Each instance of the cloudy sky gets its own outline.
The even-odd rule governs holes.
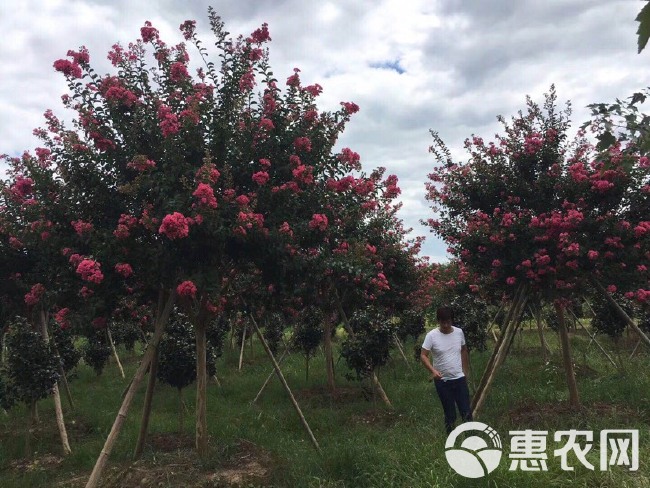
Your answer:
[[[489,139],[497,131],[496,114],[511,115],[523,107],[527,93],[538,101],[554,82],[561,100],[572,100],[575,126],[587,118],[586,104],[626,97],[649,84],[650,49],[636,55],[636,16],[643,2],[630,0],[223,0],[212,3],[233,35],[248,34],[264,22],[268,22],[271,35],[271,63],[276,76],[283,81],[299,66],[304,84],[319,83],[325,88],[320,100],[321,109],[337,109],[339,101],[353,101],[361,107],[339,143],[360,153],[366,169],[382,165],[400,178],[404,205],[401,216],[416,235],[428,235],[423,251],[435,261],[445,260],[445,246],[418,223],[431,214],[424,197],[424,182],[435,162],[427,150],[430,144],[429,128],[439,132],[457,158],[463,158],[462,141],[473,133]],[[48,107],[63,116],[60,95],[66,92],[65,79],[52,69],[52,62],[82,45],[89,47],[92,65],[102,74],[112,70],[105,56],[113,43],[135,41],[145,20],[151,21],[168,44],[183,40],[177,28],[185,19],[196,19],[200,37],[208,42],[207,8],[210,0],[160,1],[114,0],[25,0],[18,2],[2,2],[0,9],[0,67],[0,153],[16,155],[37,145],[31,129],[42,125],[42,114]]]

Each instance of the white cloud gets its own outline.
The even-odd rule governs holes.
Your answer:
[[[253,1],[221,1],[217,8],[233,35],[246,34],[268,21],[271,34],[271,65],[281,82],[299,66],[304,83],[319,83],[325,88],[321,100],[322,109],[337,109],[339,101],[354,101],[362,107],[339,142],[359,152],[366,167],[386,166],[389,173],[396,173],[402,182],[404,207],[401,213],[407,227],[414,227],[417,234],[429,234],[418,222],[431,215],[424,197],[424,182],[435,161],[428,152],[430,127],[440,132],[456,157],[465,158],[461,142],[473,132],[489,139],[497,129],[496,114],[512,115],[523,106],[526,93],[538,100],[554,81],[560,100],[573,100],[575,127],[587,117],[586,104],[626,96],[649,84],[645,66],[649,51],[637,56],[634,18],[640,7],[639,2],[602,0],[561,0],[549,2],[526,0],[487,1],[483,0],[379,0],[304,2],[299,0]],[[210,45],[206,0],[144,2],[96,0],[31,0],[0,6],[0,27],[6,40],[0,54],[4,75],[0,90],[0,153],[17,154],[38,144],[31,134],[33,128],[42,125],[42,114],[48,107],[61,114],[59,98],[66,90],[65,82],[52,68],[53,61],[84,44],[90,49],[92,63],[101,74],[111,69],[105,57],[112,44],[136,39],[145,20],[151,20],[170,44],[182,41],[177,27],[186,19],[197,19],[199,35]],[[423,250],[435,260],[445,257],[446,245],[429,236]],[[371,65],[398,62],[404,73]]]

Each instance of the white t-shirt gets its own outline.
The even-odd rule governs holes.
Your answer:
[[[433,356],[433,367],[442,374],[442,379],[446,381],[460,378],[464,376],[462,367],[461,346],[465,346],[465,338],[462,329],[452,326],[452,331],[447,334],[442,333],[438,328],[434,329],[427,333],[423,343],[422,348],[432,352]]]

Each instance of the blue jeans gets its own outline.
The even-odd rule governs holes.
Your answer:
[[[472,415],[469,396],[469,392],[465,376],[457,379],[445,381],[441,380],[435,380],[434,383],[444,411],[445,425],[448,434],[453,430],[456,419],[456,405],[463,421],[472,421]]]

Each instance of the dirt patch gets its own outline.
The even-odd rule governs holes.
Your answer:
[[[570,417],[578,415],[596,417],[600,418],[604,417],[621,416],[631,419],[643,419],[641,413],[627,405],[599,402],[583,405],[577,410],[573,408],[566,402],[547,404],[536,403],[531,401],[519,405],[510,410],[507,415],[512,424],[532,425],[549,420],[553,420],[559,417]]]
[[[232,456],[214,473],[209,477],[209,481],[217,486],[241,486],[253,484],[262,484],[270,475],[274,463],[272,457],[269,452],[249,441],[241,439],[238,443]]]
[[[359,415],[353,415],[349,418],[349,422],[358,425],[368,425],[384,427],[390,427],[400,420],[403,416],[403,414],[398,414],[393,411],[385,410],[371,410]]]
[[[368,400],[369,398],[368,393],[363,388],[347,387],[337,387],[333,393],[326,387],[320,386],[318,387],[308,388],[295,391],[295,395],[299,401],[302,400],[315,402],[332,401],[340,404],[354,402],[363,399]]]
[[[36,458],[28,459],[19,459],[15,460],[10,463],[10,468],[22,472],[41,470],[47,470],[58,467],[63,461],[62,457],[47,454]]]
[[[195,438],[187,434],[169,433],[159,433],[150,435],[148,441],[152,448],[156,452],[170,452],[182,449],[192,449],[195,443]]]

